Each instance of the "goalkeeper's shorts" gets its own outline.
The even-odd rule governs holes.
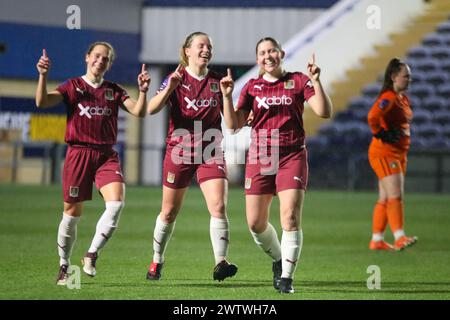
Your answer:
[[[407,162],[406,155],[401,157],[385,156],[384,157],[371,155],[369,152],[369,162],[372,168],[376,174],[379,180],[391,175],[402,173],[406,175]]]

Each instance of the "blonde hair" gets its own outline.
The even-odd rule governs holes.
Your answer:
[[[180,49],[180,64],[187,68],[188,64],[188,57],[186,56],[185,49],[191,47],[193,41],[196,36],[207,36],[211,44],[212,42],[208,34],[201,32],[197,31],[199,32],[194,32],[188,35]]]
[[[107,47],[109,51],[110,61],[109,60],[110,65],[112,64],[115,58],[116,57],[114,48],[113,47],[110,43],[102,41],[98,41],[91,44],[90,45],[86,53],[88,55],[91,53],[96,46],[101,45]]]
[[[256,56],[258,53],[258,46],[263,42],[268,41],[272,42],[272,43],[281,53],[282,49],[281,45],[278,41],[271,37],[265,37],[263,38],[262,38],[257,42],[255,50],[256,52]],[[262,76],[265,72],[261,67],[259,71],[259,76]]]

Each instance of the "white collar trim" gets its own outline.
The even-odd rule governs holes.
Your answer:
[[[190,67],[186,67],[185,69],[188,74],[192,77],[200,81],[206,78],[207,75],[209,71],[207,68],[205,74],[200,76],[196,75],[191,69],[188,68]]]
[[[81,77],[87,84],[96,89],[99,88],[102,84],[104,80],[105,79],[101,79],[101,81],[97,84],[95,84],[88,79],[86,75],[85,75]]]

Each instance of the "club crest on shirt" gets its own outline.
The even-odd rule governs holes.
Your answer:
[[[288,80],[284,82],[284,89],[293,89],[295,88],[295,84],[294,80]]]
[[[210,85],[210,91],[214,93],[220,92],[219,91],[219,86],[217,82],[211,82]]]
[[[105,92],[105,99],[110,101],[114,100],[114,96],[113,91],[112,89],[106,89]]]
[[[171,172],[168,172],[167,177],[167,182],[173,184],[175,181],[175,174]]]
[[[69,191],[70,198],[71,197],[78,197],[79,195],[79,187],[77,186],[70,186]]]
[[[251,184],[252,180],[251,178],[245,178],[245,189],[247,189],[247,190],[251,188]]]

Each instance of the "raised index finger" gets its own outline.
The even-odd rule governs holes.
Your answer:
[[[146,65],[144,64],[142,64],[141,73],[144,73],[146,70]]]
[[[175,72],[178,72],[182,70],[183,68],[184,67],[180,64],[179,64],[176,69]]]
[[[229,68],[227,68],[227,76],[231,78],[232,78],[232,76],[231,69]]]
[[[315,63],[315,53],[312,54],[311,64],[314,65]]]
[[[48,58],[47,57],[46,49],[43,49],[42,54],[44,58]]]

